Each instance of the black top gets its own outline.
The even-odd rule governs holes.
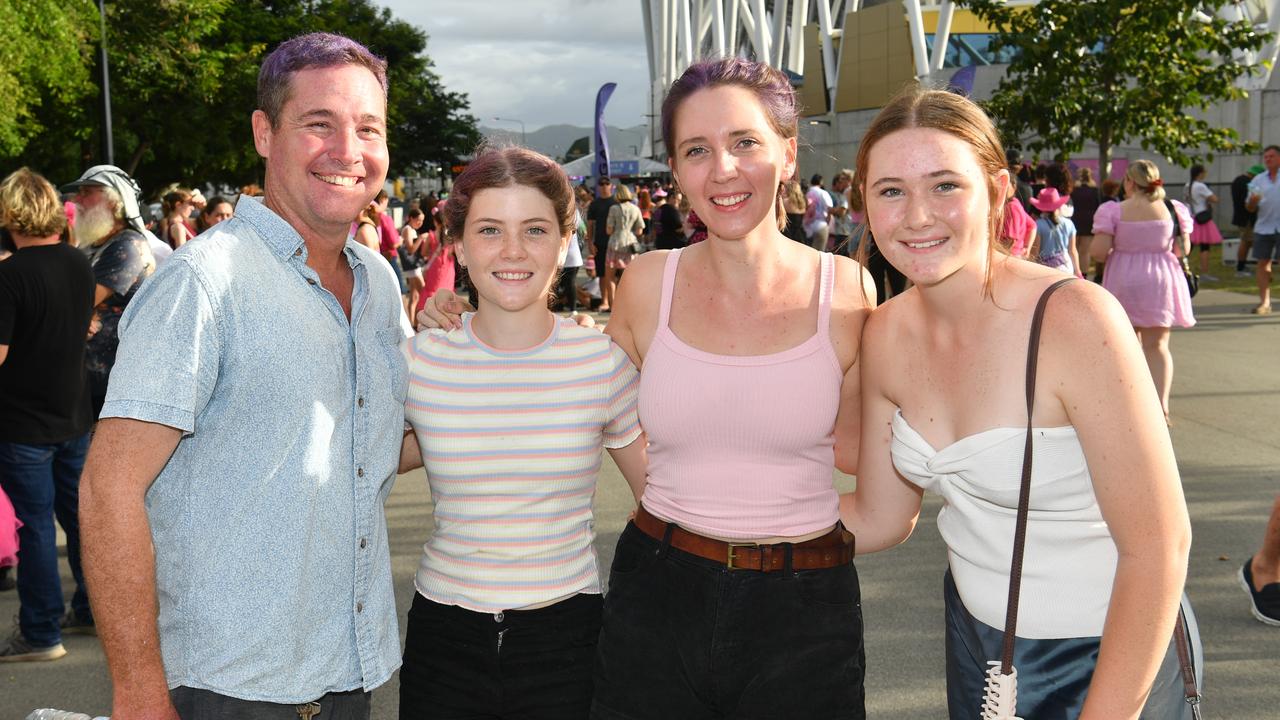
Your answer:
[[[91,422],[89,399],[86,389],[85,342],[92,312],[95,281],[89,261],[81,251],[62,243],[20,249],[8,260],[0,264],[0,344],[9,345],[7,357],[0,367],[0,441],[29,444],[52,444],[66,441],[87,433]]]
[[[1070,195],[1073,208],[1072,220],[1078,235],[1093,235],[1093,219],[1101,200],[1101,194],[1097,186],[1086,186],[1082,185],[1074,188]]]
[[[587,222],[594,222],[593,244],[599,249],[607,246],[609,235],[607,231],[607,221],[610,208],[616,203],[613,197],[597,198],[589,204],[587,212]]]
[[[656,249],[677,249],[686,245],[686,237],[683,231],[681,217],[678,209],[670,204],[663,204],[658,209],[656,216],[655,245]]]
[[[1244,228],[1252,225],[1256,220],[1256,212],[1249,212],[1246,207],[1246,203],[1248,196],[1248,188],[1252,178],[1246,174],[1241,174],[1234,179],[1231,184],[1231,190],[1233,211],[1231,224],[1237,227]]]

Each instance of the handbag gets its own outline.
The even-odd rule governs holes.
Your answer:
[[[1199,289],[1199,275],[1193,272],[1186,257],[1182,255],[1179,259],[1188,288],[1190,297],[1195,297]],[[1171,201],[1166,198],[1164,203],[1173,223],[1173,228],[1172,242],[1176,245],[1180,235],[1180,228],[1175,209]],[[1212,212],[1207,210],[1195,216],[1195,223],[1205,224],[1198,219],[1201,214]]]
[[[1028,520],[1033,452],[1033,428],[1032,421],[1038,352],[1045,308],[1052,293],[1076,278],[1064,278],[1049,286],[1042,294],[1034,311],[1027,354],[1026,383],[1027,427],[1015,530],[1001,659],[997,661],[990,661],[981,715],[982,720],[1022,720],[1016,716],[1017,674],[1013,661],[1022,569]],[[1179,608],[1173,639],[1176,648],[1184,690],[1184,699],[1190,707],[1194,720],[1199,720],[1201,696],[1196,681],[1183,611]]]
[[[1212,219],[1212,209],[1206,206],[1206,209],[1196,213],[1193,217],[1194,222],[1198,225],[1208,224]]]

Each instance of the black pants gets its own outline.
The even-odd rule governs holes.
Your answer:
[[[222,695],[206,690],[187,687],[177,687],[170,691],[171,700],[182,720],[297,720],[301,717],[298,705],[248,701]],[[362,690],[354,690],[349,692],[329,693],[316,700],[321,707],[315,718],[325,720],[369,720],[371,705],[371,694]]]
[[[580,594],[545,608],[488,614],[440,604],[416,594],[409,614],[404,660],[400,673],[400,716],[401,720],[452,719],[573,720],[587,717],[592,691],[591,670],[599,632],[602,602],[599,595]]]
[[[576,282],[576,278],[580,268],[578,267],[568,267],[562,268],[558,284],[558,295],[562,304],[562,309],[571,312],[575,312],[577,307]]]
[[[603,281],[607,262],[607,256],[608,238],[606,237],[603,243],[597,241],[595,244],[595,251],[594,262],[597,277]]]
[[[717,718],[740,720],[828,720],[865,718],[863,684],[865,667],[858,577],[852,564],[824,570],[765,572],[727,569],[725,565],[674,549],[628,524],[619,541],[611,571],[595,671],[596,685],[591,717],[600,720],[697,720]]]

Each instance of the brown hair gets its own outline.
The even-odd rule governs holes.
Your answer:
[[[989,204],[988,231],[988,264],[985,290],[989,291],[991,260],[997,248],[1004,249],[998,241],[1003,227],[1006,199],[998,190],[996,179],[999,172],[1008,170],[1007,158],[994,123],[980,107],[966,98],[948,91],[930,90],[914,85],[903,90],[886,105],[871,123],[859,146],[855,166],[856,183],[851,190],[851,206],[865,206],[865,192],[868,175],[869,153],[876,143],[896,131],[916,128],[931,129],[947,133],[969,144],[986,176]],[[869,242],[862,242],[858,252],[858,262],[866,266]]]
[[[522,185],[536,189],[551,201],[559,225],[561,237],[567,237],[573,230],[575,202],[574,193],[568,178],[558,164],[548,157],[527,148],[509,146],[482,148],[456,179],[449,197],[442,211],[446,233],[450,242],[458,242],[462,236],[472,197],[481,190]]]
[[[57,192],[45,178],[26,167],[21,167],[6,177],[0,184],[0,226],[8,229],[13,233],[36,238],[45,238],[62,233],[67,225],[66,212]]]
[[[166,216],[173,212],[180,203],[190,201],[193,195],[191,191],[184,188],[176,188],[163,196],[161,201],[163,212]]]

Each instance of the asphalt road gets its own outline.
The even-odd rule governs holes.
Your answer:
[[[1245,312],[1253,303],[1247,296],[1206,290],[1195,301],[1198,326],[1174,333],[1172,342],[1176,368],[1172,407],[1174,440],[1195,532],[1188,591],[1198,613],[1206,651],[1205,718],[1268,720],[1280,717],[1280,630],[1253,621],[1234,573],[1260,540],[1273,499],[1280,490],[1280,316],[1256,317]],[[900,548],[858,559],[866,624],[868,716],[901,720],[938,720],[945,718],[941,581],[946,555],[934,523],[938,502],[930,497],[915,535]],[[106,715],[110,705],[110,686],[103,655],[95,637],[68,637],[68,656],[56,662],[0,666],[0,720],[21,720],[34,708],[50,706]],[[403,619],[412,598],[412,578],[421,544],[431,530],[431,507],[421,471],[400,477],[387,508],[400,615]],[[596,500],[599,553],[605,568],[631,505],[629,490],[607,459]],[[374,718],[389,719],[397,715],[397,679],[374,693]],[[17,616],[16,593],[0,593],[0,618]],[[840,488],[852,488],[852,478],[837,477]]]

